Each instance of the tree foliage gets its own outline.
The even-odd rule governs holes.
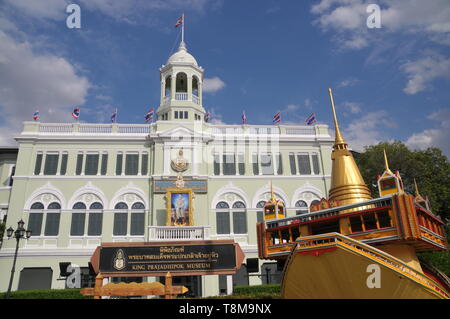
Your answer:
[[[390,170],[394,172],[398,170],[402,178],[405,190],[408,193],[414,194],[414,179],[416,179],[420,194],[424,197],[429,197],[433,213],[441,216],[442,220],[450,219],[450,164],[447,158],[440,149],[433,147],[423,150],[412,151],[405,145],[401,142],[397,141],[392,143],[385,142],[372,146],[366,147],[364,152],[358,154],[355,158],[365,182],[367,183],[372,193],[373,197],[378,197],[377,176],[382,174],[384,170],[384,160],[383,149],[385,149],[387,156]]]
[[[384,170],[384,160],[383,149],[385,149],[387,155],[389,167],[394,173],[397,169],[402,177],[405,190],[408,193],[415,194],[414,179],[416,179],[420,194],[424,197],[428,196],[434,214],[439,215],[446,224],[447,242],[450,238],[450,164],[447,158],[440,149],[432,147],[425,150],[411,151],[407,146],[397,141],[392,143],[384,142],[377,145],[366,147],[364,152],[355,155],[355,159],[360,169],[362,175],[365,181],[368,185],[374,198],[379,196],[377,185],[377,176],[382,174]],[[420,258],[443,271],[450,277],[450,251],[435,251],[418,254]]]

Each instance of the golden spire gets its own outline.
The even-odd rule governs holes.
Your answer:
[[[337,200],[340,206],[366,201],[372,199],[368,188],[364,181],[352,155],[348,149],[348,145],[342,136],[337,119],[331,87],[328,90],[332,107],[335,129],[335,142],[332,153],[332,168],[331,185],[329,193],[329,200]]]
[[[388,165],[388,161],[385,149],[383,149],[384,155],[385,166],[385,170],[390,173],[393,174]]]
[[[418,187],[416,181],[415,177],[414,179],[415,191],[415,197],[416,201],[425,201],[425,199],[420,195]]]
[[[343,138],[339,128],[339,125],[337,119],[335,108],[334,101],[331,88],[328,89],[329,93],[330,99],[331,102],[333,115],[335,128],[335,146],[337,145],[341,145],[345,148],[347,148],[348,145],[347,144]]]

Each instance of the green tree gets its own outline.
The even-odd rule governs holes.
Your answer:
[[[390,170],[394,172],[398,170],[402,178],[405,190],[408,193],[414,194],[414,179],[416,179],[420,194],[424,197],[429,197],[433,213],[441,216],[443,220],[450,219],[450,164],[447,158],[440,149],[432,147],[425,150],[412,151],[405,145],[401,142],[397,141],[392,143],[385,142],[372,146],[366,147],[364,152],[358,154],[355,158],[365,182],[367,183],[374,198],[379,196],[377,185],[378,175],[382,174],[384,170],[384,160],[383,149],[385,149],[387,156]]]

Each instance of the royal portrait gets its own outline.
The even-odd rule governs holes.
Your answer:
[[[175,191],[169,191],[167,196],[168,200],[168,213],[167,226],[187,226],[192,224],[191,215],[191,203],[192,195],[190,190],[182,191],[184,190],[179,190]]]

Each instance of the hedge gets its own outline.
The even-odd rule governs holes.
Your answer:
[[[233,292],[233,296],[240,298],[280,298],[281,288],[281,284],[268,284],[270,285],[265,285],[243,286],[238,286],[234,287]]]
[[[88,296],[84,296],[80,294],[80,289],[51,289],[49,290],[31,290],[15,291],[10,294],[10,299],[90,299],[93,297]],[[0,299],[3,299],[6,293],[0,293]]]

